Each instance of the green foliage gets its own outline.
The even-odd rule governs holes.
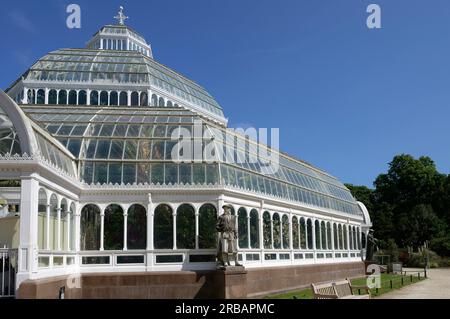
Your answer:
[[[429,157],[421,157],[417,159],[409,155],[403,154],[394,157],[389,166],[388,172],[377,177],[375,181],[373,190],[363,186],[346,185],[350,190],[355,198],[365,204],[371,216],[376,237],[381,248],[392,249],[393,245],[390,239],[394,240],[398,247],[411,247],[415,250],[428,240],[433,249],[441,255],[450,256],[450,194],[450,176],[438,172],[434,163]]]

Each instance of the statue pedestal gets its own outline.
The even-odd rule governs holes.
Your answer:
[[[244,266],[229,266],[224,269],[218,269],[214,275],[215,279],[215,286],[219,289],[218,294],[218,299],[242,299],[247,298],[247,272]]]

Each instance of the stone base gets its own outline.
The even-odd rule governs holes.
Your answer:
[[[364,262],[356,262],[348,263],[296,266],[266,268],[246,269],[242,267],[228,267],[224,270],[208,271],[151,272],[145,273],[119,273],[85,274],[80,276],[78,288],[68,288],[74,287],[73,282],[67,283],[67,277],[56,277],[47,279],[26,281],[21,284],[18,291],[18,299],[58,299],[61,286],[65,288],[65,299],[210,299],[235,299],[256,297],[309,287],[311,283],[315,283],[360,276],[365,274]]]

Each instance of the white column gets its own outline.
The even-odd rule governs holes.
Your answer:
[[[173,217],[173,250],[176,250],[177,248],[177,244],[176,227],[176,220],[177,214],[175,209],[174,208]]]
[[[49,99],[49,89],[47,88],[45,88],[45,97],[44,104],[47,105],[48,105]]]
[[[195,249],[199,249],[199,206],[197,207],[195,207]]]
[[[330,222],[331,232],[331,248],[334,253],[335,250],[334,235],[334,223]],[[333,257],[334,259],[334,255],[333,253]]]
[[[270,212],[270,219],[271,235],[271,249],[274,249],[274,240],[273,223],[273,214],[274,213]]]
[[[151,195],[149,195],[149,200],[147,204],[147,250],[152,250],[154,249],[153,242],[153,236],[154,220],[153,215],[154,217],[152,198],[151,200]]]
[[[250,248],[251,248],[251,244],[250,235],[251,235],[250,228],[251,230],[250,223],[250,214],[251,210],[249,209],[248,208],[247,217],[247,245],[248,243],[247,247]]]
[[[37,180],[30,176],[31,177],[23,177],[21,181],[21,192],[20,207],[21,211],[20,222],[19,247],[18,254],[18,262],[17,287],[19,287],[21,282],[30,278],[37,272],[38,262],[38,208],[39,198],[38,194],[39,190],[39,184]]]
[[[28,88],[26,87],[23,88],[23,92],[24,98],[23,96],[22,104],[27,104],[29,103],[28,98]]]
[[[105,212],[103,207],[100,215],[101,219],[100,226],[100,251],[104,251],[104,222]]]
[[[259,223],[259,249],[264,249],[264,222],[263,217],[264,211],[262,207],[264,205],[261,205],[261,208],[258,213]]]
[[[91,91],[92,90],[88,89],[86,91],[86,103],[87,105],[91,105],[90,100]]]
[[[128,97],[127,104],[129,106],[131,106],[131,94],[132,92],[131,91],[127,91],[127,99]]]
[[[289,249],[292,250],[293,250],[293,228],[292,217],[293,217],[292,213],[289,213],[289,244]]]
[[[315,223],[315,219],[311,219],[312,231],[312,239],[313,245],[312,245],[314,252],[316,249],[316,240],[315,236],[316,238]]]
[[[67,222],[67,226],[66,241],[66,245],[65,249],[66,251],[70,251],[71,243],[71,222],[71,212],[69,211],[68,210],[66,214]]]
[[[61,249],[61,212],[62,208],[60,207],[60,203],[58,203],[57,214],[57,246],[56,246],[58,251],[62,250]]]
[[[124,211],[124,215],[123,213],[124,219],[124,223],[123,228],[124,226],[123,235],[123,249],[124,251],[128,250],[127,247],[127,231],[128,215],[127,211]]]
[[[80,251],[80,247],[81,227],[81,208],[79,204],[76,204],[75,213],[75,234],[74,238],[75,242],[75,251],[78,252]]]
[[[46,240],[45,245],[46,249],[44,250],[51,250],[50,245],[50,204],[47,204],[46,207],[46,220],[45,242]]]

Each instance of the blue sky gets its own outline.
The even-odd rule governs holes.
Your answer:
[[[221,104],[232,126],[280,127],[282,150],[324,169],[345,182],[370,186],[377,175],[387,170],[387,164],[395,154],[409,153],[415,156],[428,155],[434,159],[440,172],[450,173],[450,141],[449,137],[450,101],[450,2],[446,0],[370,0],[279,0],[203,0],[99,1],[61,0],[33,1],[2,1],[2,18],[0,22],[2,37],[0,88],[5,89],[45,53],[57,49],[82,47],[102,25],[114,22],[119,5],[124,5],[126,14],[132,18],[127,23],[146,37],[153,47],[155,59],[203,85]],[[66,27],[66,6],[75,2],[82,7],[82,29],[72,31]],[[366,8],[372,2],[382,7],[382,30],[369,30],[366,26]]]

